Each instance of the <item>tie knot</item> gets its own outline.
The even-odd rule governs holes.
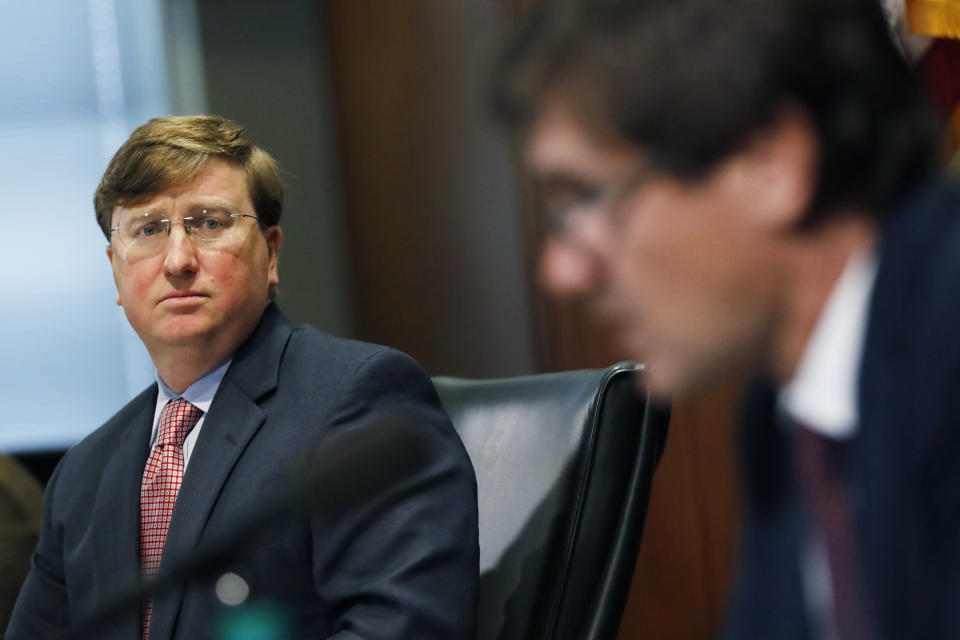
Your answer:
[[[165,446],[167,445],[182,446],[187,435],[200,419],[202,411],[182,398],[178,398],[167,403],[161,413],[158,431],[157,444]]]

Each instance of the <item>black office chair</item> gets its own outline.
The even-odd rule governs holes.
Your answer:
[[[478,640],[609,640],[616,635],[631,582],[654,473],[666,439],[669,409],[651,407],[636,387],[634,365],[622,362],[605,370],[577,371],[490,380],[467,380],[440,376],[434,380],[444,405],[466,447],[476,471],[478,485],[481,577],[478,616]]]

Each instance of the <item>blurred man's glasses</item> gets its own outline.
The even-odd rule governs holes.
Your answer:
[[[230,212],[224,209],[214,208],[201,208],[184,217],[168,217],[162,214],[148,212],[144,213],[133,213],[119,217],[116,226],[111,228],[111,239],[123,260],[131,262],[157,255],[161,252],[170,235],[172,226],[175,221],[180,221],[187,236],[196,243],[199,248],[215,250],[229,250],[242,241],[250,227],[246,220],[258,221],[257,216]]]
[[[552,197],[547,198],[545,222],[546,232],[561,236],[569,234],[576,220],[600,214],[608,215],[619,207],[627,197],[642,185],[653,172],[652,167],[646,164],[642,164],[621,175],[598,185],[573,184],[560,186],[555,189],[558,193]]]

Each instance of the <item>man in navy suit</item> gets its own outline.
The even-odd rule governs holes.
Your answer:
[[[726,625],[728,638],[943,638],[960,636],[960,333],[960,196],[934,176],[939,132],[874,0],[583,0],[541,3],[502,50],[493,97],[501,118],[523,131],[525,158],[540,189],[551,228],[541,255],[542,278],[556,292],[592,297],[619,329],[623,344],[647,366],[644,382],[655,394],[683,397],[727,377],[748,373],[757,380],[743,425],[743,460],[747,505],[739,573]]]
[[[211,115],[154,119],[137,129],[114,156],[95,194],[96,217],[109,243],[107,250],[117,288],[117,301],[148,350],[157,371],[157,381],[66,454],[48,484],[41,536],[6,635],[11,640],[57,637],[87,617],[120,589],[232,531],[254,506],[281,495],[302,458],[337,431],[399,411],[419,424],[429,460],[399,481],[333,518],[320,514],[306,522],[271,530],[234,562],[233,572],[246,583],[251,602],[275,602],[286,612],[286,636],[302,638],[473,638],[478,564],[476,486],[471,464],[424,371],[409,357],[387,348],[335,338],[308,327],[292,328],[272,301],[278,284],[282,190],[275,162],[237,124]],[[90,633],[97,638],[211,638],[223,609],[209,581],[195,580],[154,596]],[[316,493],[348,491],[350,486],[317,486]]]

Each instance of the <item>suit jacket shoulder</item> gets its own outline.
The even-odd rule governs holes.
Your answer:
[[[157,393],[155,382],[132,399],[103,424],[66,451],[59,465],[59,477],[66,477],[66,483],[72,485],[82,478],[90,476],[95,463],[102,462],[124,448],[128,443],[134,448],[141,448],[145,459],[148,452],[146,448],[149,443],[149,432],[145,435],[139,432],[144,429],[143,419],[145,411],[149,411],[149,417],[152,421]],[[147,421],[146,428],[150,427],[151,423]]]
[[[884,226],[879,247],[880,263],[873,297],[861,369],[859,405],[862,425],[854,449],[853,471],[858,494],[858,522],[868,578],[878,618],[890,637],[952,637],[960,634],[960,556],[954,552],[960,529],[960,416],[955,408],[960,390],[960,215],[960,194],[954,186],[932,181],[907,196]]]

